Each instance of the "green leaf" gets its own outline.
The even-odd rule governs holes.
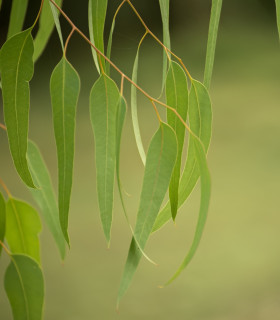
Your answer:
[[[212,76],[214,61],[216,44],[219,24],[220,17],[222,5],[222,0],[212,0],[212,4],[210,21],[209,28],[208,39],[207,48],[206,59],[204,77],[204,85],[205,85],[207,89],[209,89]]]
[[[68,245],[69,245],[68,229],[68,218],[72,185],[74,155],[75,135],[75,121],[77,104],[80,88],[80,81],[79,76],[70,63],[69,63],[64,56],[53,71],[50,82],[50,87],[53,115],[53,120],[56,144],[57,148],[58,166],[58,180],[59,212],[61,228]]]
[[[34,182],[38,187],[38,189],[30,189],[31,192],[39,207],[48,227],[52,234],[55,240],[60,252],[61,258],[64,259],[65,255],[65,242],[63,234],[61,228],[59,218],[59,213],[54,191],[49,172],[40,152],[36,144],[29,140],[27,157],[28,159],[29,166]]]
[[[204,85],[193,79],[189,97],[189,118],[191,130],[198,136],[203,143],[206,153],[210,144],[212,120],[212,111],[210,98],[207,90]],[[179,198],[178,207],[181,207],[190,195],[198,180],[199,176],[199,169],[196,162],[195,147],[191,139],[189,140],[187,160],[180,180],[179,189]],[[171,217],[170,203],[168,202],[159,214],[153,228],[153,232],[159,230]]]
[[[188,107],[188,88],[187,79],[185,73],[178,63],[174,62],[171,62],[167,75],[166,82],[166,100],[168,105],[176,110],[181,117],[186,122]],[[177,214],[178,204],[178,194],[179,182],[181,171],[181,161],[184,142],[185,134],[185,127],[176,114],[169,109],[167,109],[167,122],[175,131],[178,143],[178,148],[176,164],[175,164],[169,187],[169,194],[172,216],[174,221]]]
[[[2,1],[2,0],[0,0],[0,9],[1,11]]]
[[[102,74],[92,88],[90,95],[90,111],[91,119],[95,140],[95,152],[97,181],[97,190],[100,213],[103,228],[106,239],[109,246],[112,221],[113,201],[116,155],[116,126],[118,106],[120,97],[119,91],[114,81],[107,76]]]
[[[0,241],[2,242],[4,241],[6,225],[6,204],[3,196],[1,192],[0,193]],[[1,256],[2,247],[0,244],[0,254]]]
[[[198,165],[200,174],[201,186],[201,195],[199,215],[195,233],[193,241],[189,251],[187,255],[174,275],[170,279],[166,284],[167,285],[174,281],[186,267],[192,259],[199,245],[202,235],[206,221],[208,211],[209,207],[211,186],[210,176],[209,171],[207,165],[206,154],[204,148],[202,144],[198,139],[191,137],[193,140],[195,148],[196,158]]]
[[[9,245],[10,249],[12,253],[23,254],[28,255],[33,258],[40,263],[40,255],[39,240],[38,235],[41,230],[41,223],[38,214],[35,209],[28,204],[19,200],[14,199],[10,198],[6,205],[6,239]]]
[[[115,26],[115,19],[113,19],[110,31],[109,36],[107,47],[106,55],[109,60],[111,57],[112,46],[113,34]],[[111,66],[109,62],[107,60],[106,62],[106,73],[109,77],[110,75],[110,68]]]
[[[171,49],[170,37],[169,28],[169,0],[159,0],[160,7],[161,13],[162,22],[163,26],[163,44],[169,49]],[[164,48],[163,51],[163,71],[162,90],[163,90],[165,84],[167,72],[167,54]]]
[[[33,51],[33,41],[31,35],[31,28],[29,29],[17,34],[8,40],[3,46],[1,50],[0,61],[0,65],[4,113],[5,121],[7,128],[10,149],[16,169],[20,176],[27,186],[34,188],[34,186],[28,167],[26,158],[27,146],[29,111],[29,98],[30,94],[29,89],[29,82],[33,75],[34,68],[32,59]]]
[[[103,53],[104,53],[104,28],[107,8],[107,4],[108,0],[89,0],[88,16],[89,22],[89,27],[90,39],[91,41],[96,47],[98,49]],[[96,51],[92,48],[92,52],[95,64],[98,71],[100,73],[99,63]],[[105,65],[104,60],[105,59],[101,58],[103,70],[105,70]]]
[[[62,34],[58,16],[58,12],[54,5],[49,2],[51,1],[44,1],[43,8],[40,17],[39,24],[39,28],[34,41],[34,58],[33,56],[34,61],[38,61],[37,60],[43,52],[46,46],[51,34],[53,31],[55,24],[56,26],[62,47],[64,47]],[[61,6],[63,0],[54,0],[58,6]]]
[[[28,4],[28,0],[13,0],[12,3],[12,7],[10,17],[8,33],[7,37],[8,39],[12,37],[14,35],[20,32],[22,29],[25,17]]]
[[[280,0],[275,0],[276,8],[276,12],[277,24],[279,36],[280,38]]]
[[[157,215],[168,187],[175,162],[177,154],[177,141],[174,131],[167,124],[161,123],[161,125],[152,139],[148,150],[143,183],[140,200],[140,204],[137,216],[135,231],[135,237],[138,241],[139,245],[144,248],[150,234]],[[120,286],[118,296],[118,304],[129,286],[139,263],[142,255],[135,241],[132,240]]]
[[[5,289],[12,308],[13,316],[13,320],[38,320],[42,319],[44,296],[44,281],[42,271],[38,264],[34,260],[27,256],[23,255],[11,255],[11,261],[6,271],[4,283]]]
[[[137,88],[133,85],[131,85],[131,111],[132,121],[135,139],[136,139],[136,144],[142,161],[145,166],[146,160],[146,156],[143,145],[141,137],[138,118],[137,107]],[[138,72],[139,54],[139,48],[138,48],[136,56],[133,67],[132,78],[133,83],[137,83]]]

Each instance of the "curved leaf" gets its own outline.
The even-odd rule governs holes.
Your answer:
[[[8,32],[7,38],[9,39],[10,38],[21,31],[23,26],[27,8],[28,4],[28,0],[13,0],[12,3],[12,7],[10,15],[9,27]]]
[[[56,25],[62,48],[64,48],[62,35],[58,16],[58,12],[54,5],[49,2],[51,1],[44,1],[43,8],[40,17],[39,24],[39,28],[34,41],[34,56],[33,58],[35,62],[39,58],[46,46],[51,34],[53,30],[56,23]],[[61,6],[63,0],[54,0],[58,6]]]
[[[141,137],[138,118],[137,107],[137,88],[133,85],[131,85],[131,111],[132,121],[135,139],[136,139],[136,144],[142,161],[145,167],[146,160],[146,156],[143,145]],[[133,67],[132,77],[132,81],[136,83],[137,83],[138,72],[139,52],[139,48],[138,48],[136,56]]]
[[[40,209],[48,227],[50,230],[55,240],[60,252],[61,258],[64,259],[65,255],[65,242],[63,234],[60,225],[58,208],[49,172],[44,161],[40,152],[36,144],[29,140],[27,157],[28,159],[29,166],[34,182],[38,187],[38,189],[30,189],[30,190]]]
[[[17,34],[8,40],[3,46],[1,50],[0,61],[0,65],[4,113],[5,121],[7,128],[10,149],[16,169],[20,176],[27,186],[34,188],[34,186],[28,167],[26,158],[28,129],[29,113],[29,94],[29,82],[33,75],[34,68],[32,59],[33,51],[33,41],[31,35],[31,28],[29,29]]]
[[[40,262],[40,255],[39,240],[38,235],[41,230],[41,224],[37,211],[28,204],[19,200],[14,199],[10,198],[6,205],[6,234],[5,236],[10,248],[12,253],[20,254],[24,254],[28,255],[33,258],[38,262]]]
[[[220,17],[222,5],[222,0],[212,0],[212,4],[210,21],[209,28],[208,38],[207,49],[205,66],[204,79],[204,85],[205,85],[207,89],[209,89],[212,76],[214,61],[216,44],[219,24]]]
[[[176,110],[180,115],[184,121],[186,121],[188,108],[188,90],[187,79],[185,73],[178,63],[174,62],[171,62],[167,75],[166,82],[166,98],[167,104]],[[174,221],[177,214],[178,204],[178,194],[179,182],[181,171],[181,161],[184,142],[185,134],[185,126],[176,115],[176,114],[169,109],[167,109],[167,119],[168,123],[175,131],[178,143],[178,147],[177,158],[172,175],[169,188],[169,194],[171,209],[172,217]]]
[[[161,125],[152,139],[148,150],[143,183],[140,200],[140,205],[138,211],[134,235],[142,249],[144,248],[153,227],[153,225],[168,187],[175,162],[177,154],[177,140],[174,132],[167,124],[161,123]],[[118,294],[118,304],[129,286],[139,263],[142,255],[135,241],[132,240],[129,251]]]
[[[115,26],[115,19],[113,19],[110,31],[109,36],[107,47],[106,55],[109,60],[111,56],[111,54],[112,46],[113,34]],[[110,75],[110,68],[111,66],[109,62],[107,60],[106,62],[106,73],[109,77]]]
[[[89,22],[89,27],[90,39],[93,44],[104,54],[104,28],[106,15],[107,7],[108,0],[89,0],[88,16]],[[99,63],[96,51],[92,47],[92,52],[95,64],[98,71],[100,73]],[[105,63],[103,58],[100,58],[102,65],[104,71],[105,69]]]
[[[199,137],[203,144],[206,151],[207,152],[210,143],[212,122],[212,111],[210,98],[207,90],[204,85],[193,79],[189,97],[189,119],[191,130]],[[180,180],[179,189],[179,198],[178,207],[181,207],[191,193],[197,182],[199,177],[199,169],[196,162],[195,149],[192,139],[189,140],[187,160]],[[153,228],[153,232],[159,230],[171,217],[170,203],[168,202],[159,214]]]
[[[75,121],[77,104],[80,88],[80,81],[79,76],[70,63],[69,63],[64,56],[53,71],[50,82],[50,89],[53,114],[53,120],[58,160],[58,178],[59,212],[61,228],[68,245],[69,245],[68,228],[68,218],[72,185],[75,137]]]
[[[0,241],[3,242],[5,236],[6,222],[6,205],[5,200],[1,192],[0,193]],[[1,256],[2,247],[0,244],[0,254]]]
[[[109,246],[112,221],[113,200],[116,156],[116,125],[118,105],[120,97],[119,91],[114,81],[107,76],[102,74],[92,88],[90,95],[90,114],[95,140],[95,152],[97,181],[97,190],[100,213],[103,228],[106,239]]]
[[[5,289],[12,308],[13,316],[13,320],[38,320],[42,319],[44,295],[44,281],[42,271],[38,264],[34,260],[27,256],[23,255],[11,255],[11,261],[6,271],[4,283]]]

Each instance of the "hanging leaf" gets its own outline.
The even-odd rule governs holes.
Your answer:
[[[191,130],[199,137],[203,144],[206,151],[207,152],[210,143],[212,122],[212,111],[210,98],[207,90],[204,85],[193,79],[189,97],[189,118]],[[196,162],[195,149],[194,144],[190,138],[186,163],[180,180],[179,189],[179,198],[178,207],[181,207],[190,195],[198,180],[199,176],[199,169]],[[153,228],[153,232],[159,230],[171,217],[170,203],[168,202],[159,214]]]
[[[108,0],[89,0],[88,16],[89,22],[89,27],[90,39],[93,44],[103,53],[104,53],[104,28],[107,8],[107,4]],[[100,70],[98,58],[95,50],[92,47],[92,52],[95,64],[98,71],[100,74]],[[105,63],[103,58],[101,58],[103,70],[105,70]]]
[[[34,182],[39,189],[30,189],[31,192],[39,207],[48,227],[50,230],[55,240],[60,252],[61,258],[64,259],[65,255],[65,242],[63,234],[61,228],[59,218],[59,213],[51,179],[48,170],[40,152],[36,144],[29,140],[27,157],[29,166]]]
[[[11,261],[6,271],[4,283],[6,293],[8,297],[12,310],[14,320],[38,320],[42,319],[44,295],[44,281],[42,271],[36,261],[25,255],[10,255]]]
[[[9,25],[7,38],[9,39],[10,38],[21,31],[23,26],[27,8],[28,4],[28,0],[13,0],[12,3],[12,7],[10,15]]]
[[[0,241],[2,242],[4,241],[6,225],[6,206],[4,198],[1,192],[0,193]],[[2,247],[0,244],[0,254],[1,256]]]
[[[222,0],[212,0],[212,4],[210,21],[209,28],[208,39],[207,48],[206,59],[204,77],[204,85],[205,85],[207,89],[209,89],[212,76],[214,61],[216,44],[219,24],[222,5]]]
[[[146,156],[143,145],[141,137],[138,118],[137,103],[137,88],[133,85],[131,85],[131,109],[132,121],[135,139],[136,139],[136,144],[142,161],[145,167],[146,160]],[[137,52],[133,67],[132,78],[132,82],[137,83],[138,72],[139,54],[139,46]]]
[[[69,245],[68,229],[68,218],[72,185],[73,167],[74,158],[75,122],[77,104],[80,88],[80,81],[79,76],[70,63],[69,63],[64,56],[53,71],[50,82],[50,87],[53,115],[53,120],[58,160],[58,180],[59,212],[61,228],[68,245]]]
[[[169,49],[171,49],[170,37],[169,28],[169,0],[159,0],[162,21],[163,27],[163,44]],[[162,88],[162,92],[164,87],[166,81],[167,69],[167,54],[164,48],[163,51],[163,71]]]
[[[143,183],[140,200],[140,205],[138,211],[134,235],[142,249],[144,248],[150,234],[157,215],[168,187],[175,162],[177,154],[177,140],[174,132],[167,124],[161,123],[160,127],[152,139],[148,150]],[[132,240],[120,286],[118,296],[118,304],[128,288],[139,263],[142,255],[135,241]]]
[[[185,122],[187,117],[188,103],[188,88],[187,79],[185,73],[178,63],[172,61],[167,75],[166,82],[166,100],[168,105],[173,108],[177,111]],[[174,221],[177,214],[178,204],[178,194],[179,182],[181,171],[181,161],[184,142],[185,134],[185,127],[184,125],[173,111],[167,108],[167,119],[168,123],[175,131],[178,143],[178,147],[177,158],[172,175],[169,188],[169,194],[171,209],[172,217]]]
[[[40,57],[43,52],[52,33],[55,25],[56,26],[62,47],[64,47],[62,34],[60,25],[59,20],[59,15],[58,11],[53,4],[50,3],[50,1],[44,1],[43,8],[40,17],[39,24],[39,28],[34,41],[34,57],[33,55],[34,63]],[[58,6],[61,6],[63,0],[54,0]]]
[[[39,240],[38,235],[41,230],[41,224],[37,211],[28,204],[19,200],[13,199],[15,198],[10,198],[6,205],[6,233],[5,237],[9,245],[11,252],[17,254],[24,254],[28,255],[33,258],[40,264],[40,255]]]
[[[93,87],[90,94],[90,111],[91,119],[95,140],[95,152],[97,181],[97,190],[99,206],[102,224],[106,239],[109,246],[112,220],[113,200],[114,184],[116,159],[116,124],[118,105],[120,97],[119,91],[114,81],[107,76],[102,74]]]
[[[16,169],[20,176],[27,186],[34,188],[34,186],[28,167],[26,158],[28,129],[29,113],[29,94],[29,82],[33,75],[33,70],[34,68],[32,59],[33,51],[33,41],[31,35],[31,28],[29,29],[17,34],[8,40],[3,46],[1,50],[0,61],[0,66],[2,86],[3,104],[5,121],[7,128],[10,149]]]
[[[111,58],[112,44],[113,34],[115,26],[115,19],[113,19],[110,31],[109,36],[107,47],[106,55],[109,60]],[[106,62],[106,73],[109,77],[110,75],[110,68],[111,66],[109,62],[107,60]]]

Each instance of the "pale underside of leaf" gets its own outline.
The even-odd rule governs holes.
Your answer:
[[[1,192],[0,193],[0,241],[2,242],[4,241],[6,225],[6,207],[5,200]],[[1,256],[2,247],[0,244],[0,254]]]
[[[142,162],[145,167],[146,160],[146,156],[142,141],[139,124],[138,118],[137,103],[137,88],[133,85],[131,85],[131,112],[134,134],[136,141],[137,148],[141,158]],[[139,56],[139,48],[138,48],[136,56],[133,67],[132,78],[133,83],[137,83],[138,72]]]
[[[28,204],[19,200],[14,199],[10,198],[7,203],[6,208],[6,233],[5,237],[9,245],[10,249],[12,253],[20,254],[24,254],[28,255],[33,258],[40,264],[40,250],[38,234],[40,233],[41,229],[41,223],[38,214],[35,209]]]
[[[189,113],[191,130],[199,137],[203,144],[206,151],[207,152],[210,143],[212,127],[212,112],[211,101],[207,90],[204,85],[193,79],[189,97]],[[189,139],[189,143],[186,163],[180,180],[178,196],[178,207],[180,208],[188,198],[195,186],[199,177],[199,169],[196,160],[194,145],[191,138]],[[171,219],[171,214],[170,203],[168,202],[160,212],[153,228],[153,232],[158,230]]]
[[[162,123],[160,127],[152,139],[148,150],[143,183],[140,199],[140,203],[136,223],[134,234],[141,248],[144,248],[152,229],[155,220],[168,187],[175,162],[177,153],[177,141],[174,131],[166,124]],[[135,241],[132,239],[124,271],[119,289],[118,298],[118,304],[128,288],[139,263],[142,255]]]
[[[39,28],[34,41],[34,57],[33,55],[34,63],[40,57],[43,52],[52,33],[55,25],[56,26],[62,47],[64,47],[63,43],[63,39],[60,25],[59,20],[59,15],[58,11],[52,3],[48,0],[44,1],[42,12],[41,12],[39,23]],[[63,0],[54,0],[58,6],[61,6]]]
[[[0,63],[2,88],[4,115],[7,130],[10,149],[15,166],[18,173],[27,186],[34,187],[34,185],[28,167],[26,158],[29,121],[29,95],[29,82],[33,75],[34,68],[32,59],[33,51],[33,41],[31,35],[31,29],[28,29],[10,38],[3,46],[1,50]]]
[[[22,29],[25,17],[28,4],[28,0],[13,0],[12,3],[12,7],[10,15],[9,25],[7,38],[9,39],[10,38],[14,35],[20,32]]]
[[[10,255],[11,261],[6,271],[5,275],[4,286],[12,308],[13,316],[13,320],[41,320],[42,318],[44,297],[44,281],[42,271],[36,261],[25,255]]]
[[[217,38],[219,24],[222,5],[223,0],[212,0],[212,4],[210,20],[208,38],[207,49],[205,66],[204,77],[204,84],[207,89],[209,89],[213,71],[213,69],[215,53]]]
[[[96,162],[97,188],[98,202],[100,211],[100,215],[105,237],[108,244],[110,243],[112,219],[114,186],[116,162],[116,130],[117,112],[120,96],[119,91],[114,81],[104,74],[102,74],[93,86],[90,95],[90,112],[95,141],[95,156]]]
[[[70,63],[63,57],[54,70],[51,77],[50,86],[53,115],[53,120],[56,144],[57,148],[58,166],[58,196],[60,224],[66,241],[69,246],[68,225],[68,219],[72,184],[73,172],[75,136],[76,111],[80,88],[80,81],[79,76]]]
[[[61,228],[59,218],[59,213],[54,191],[49,172],[40,152],[38,147],[34,143],[29,140],[28,149],[28,160],[29,166],[34,182],[39,189],[30,189],[32,195],[36,201],[45,220],[47,225],[53,236],[59,249],[62,260],[65,256],[65,240]]]

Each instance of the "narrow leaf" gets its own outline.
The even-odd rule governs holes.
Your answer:
[[[159,0],[160,7],[161,13],[162,22],[163,26],[163,44],[169,49],[171,49],[170,37],[169,28],[169,1],[171,0]],[[164,48],[163,53],[163,71],[162,90],[163,90],[165,84],[167,72],[167,54]]]
[[[275,0],[276,8],[276,12],[277,24],[279,36],[280,38],[280,0]]]
[[[140,204],[138,212],[134,234],[141,248],[144,248],[150,234],[157,215],[168,187],[175,162],[177,154],[177,141],[174,131],[166,124],[162,123],[160,127],[152,139],[148,150],[143,183],[140,200]],[[135,241],[132,240],[120,286],[118,296],[118,304],[129,286],[139,263],[142,255]]]
[[[104,52],[104,28],[107,8],[107,4],[108,0],[89,0],[89,7],[88,11],[90,40],[103,54]],[[100,72],[99,63],[97,55],[95,50],[92,47],[92,52],[94,60],[96,67],[100,74]],[[105,63],[103,58],[101,58],[101,59],[103,70],[105,70]]]
[[[4,241],[6,225],[6,204],[3,196],[1,192],[0,193],[0,241],[2,242]],[[0,254],[1,256],[2,247],[0,244]]]
[[[193,79],[189,97],[189,119],[191,130],[199,137],[203,144],[206,151],[207,152],[210,143],[212,122],[212,110],[210,98],[207,90],[204,85]],[[199,176],[199,169],[196,162],[195,149],[194,144],[190,138],[188,150],[187,159],[180,181],[179,188],[178,207],[181,207],[190,195],[198,180]],[[159,214],[153,228],[153,232],[159,230],[171,217],[170,203],[168,202]]]
[[[53,71],[50,82],[50,89],[52,105],[54,130],[57,149],[58,165],[58,180],[59,212],[61,228],[68,245],[69,245],[68,229],[68,218],[72,185],[75,137],[75,123],[77,103],[80,89],[80,81],[79,76],[70,63],[69,63],[64,56]]]
[[[184,70],[175,62],[171,62],[169,70],[167,75],[166,82],[166,100],[168,105],[176,110],[185,122],[187,117],[188,103],[188,88],[187,79]],[[176,114],[169,109],[167,109],[167,119],[168,123],[175,131],[178,143],[178,148],[176,164],[175,164],[169,187],[169,195],[171,207],[172,217],[174,221],[177,214],[178,204],[178,193],[179,183],[181,171],[181,161],[184,142],[185,134],[185,127]]]
[[[33,51],[33,41],[31,35],[31,29],[29,29],[17,34],[8,40],[3,46],[1,50],[0,61],[0,65],[4,113],[5,121],[7,129],[9,144],[13,160],[17,171],[24,182],[30,187],[34,187],[34,185],[29,171],[26,158],[27,146],[29,111],[29,98],[30,94],[29,89],[29,82],[33,75],[34,68],[32,59]]]
[[[11,11],[9,24],[8,35],[7,34],[8,39],[21,31],[23,26],[27,8],[28,4],[28,0],[13,0],[12,3],[12,7]]]
[[[136,139],[136,144],[142,161],[145,167],[146,160],[146,156],[143,145],[141,137],[138,118],[137,105],[137,88],[133,85],[131,85],[131,109],[132,121],[135,139]],[[136,56],[133,67],[132,78],[133,83],[137,83],[138,72],[139,54],[139,48],[138,48]]]
[[[187,255],[180,266],[176,272],[166,284],[167,285],[174,281],[186,267],[192,259],[199,245],[202,235],[206,221],[209,206],[211,185],[209,170],[208,171],[206,156],[204,148],[199,140],[191,137],[194,141],[195,150],[197,163],[199,168],[201,184],[201,195],[199,215],[195,233],[193,241],[189,251]]]
[[[112,221],[113,199],[116,158],[116,124],[118,105],[120,96],[119,91],[114,81],[107,76],[102,74],[93,87],[90,94],[90,111],[91,119],[95,140],[95,152],[97,181],[97,190],[100,213],[103,228],[106,239],[109,246]]]
[[[126,113],[126,109],[127,109],[125,100],[121,95],[120,100],[118,107],[117,115],[116,148],[116,176],[118,188],[119,193],[122,206],[125,217],[131,231],[133,238],[142,254],[149,262],[156,265],[156,263],[149,258],[142,249],[139,244],[134,235],[134,232],[128,216],[124,201],[120,176],[120,150],[122,131]]]
[[[10,249],[12,253],[23,254],[28,255],[33,258],[40,264],[40,255],[39,240],[38,235],[41,230],[41,224],[37,211],[28,204],[19,200],[14,199],[10,198],[6,205],[6,239],[9,245]]]
[[[113,19],[110,31],[109,36],[107,47],[106,55],[109,60],[111,57],[112,46],[113,34],[115,26],[115,19]],[[111,66],[109,62],[107,60],[106,62],[106,73],[109,77],[110,75],[110,66]]]
[[[34,182],[39,189],[30,189],[31,192],[39,207],[48,227],[52,234],[55,240],[60,252],[61,258],[64,259],[65,255],[65,242],[63,234],[61,228],[59,218],[59,213],[54,191],[49,172],[40,152],[37,145],[29,140],[28,149],[28,153],[27,155],[29,166]]]
[[[25,255],[11,255],[11,261],[6,271],[4,283],[6,293],[10,302],[13,314],[13,320],[38,320],[42,319],[44,295],[44,281],[42,271],[36,261]]]
[[[62,34],[58,16],[58,12],[54,5],[49,2],[51,1],[44,1],[43,8],[40,17],[39,24],[39,28],[34,41],[34,62],[38,59],[44,50],[46,46],[51,34],[53,30],[56,23],[56,25],[62,48],[64,47],[63,42]],[[56,4],[60,7],[62,3],[62,0],[55,0]]]
[[[222,5],[222,0],[212,0],[212,4],[210,20],[208,38],[207,48],[206,59],[204,77],[204,85],[205,85],[207,89],[209,89],[212,76],[214,61],[216,45],[218,30],[219,24]]]

